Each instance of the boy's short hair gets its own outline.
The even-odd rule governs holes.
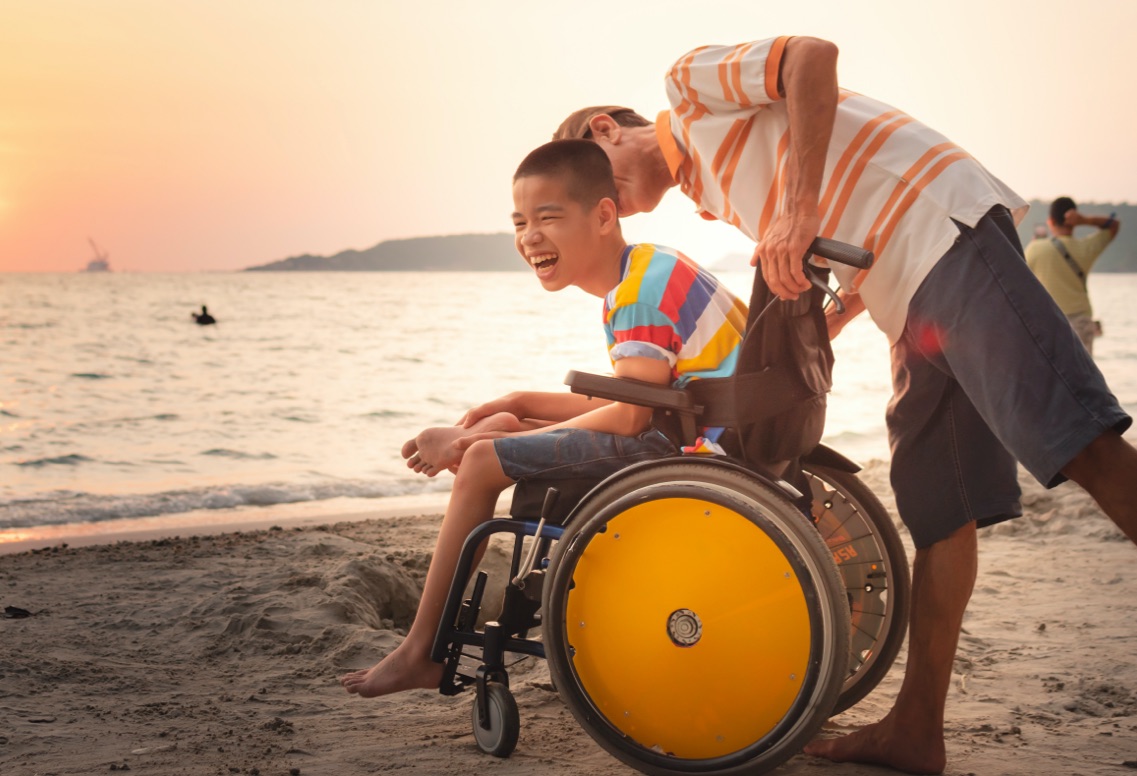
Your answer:
[[[603,198],[609,198],[617,202],[617,193],[611,163],[606,153],[595,143],[587,140],[568,139],[550,141],[529,153],[518,167],[513,177],[514,184],[521,178],[533,176],[551,177],[563,181],[569,196],[584,207],[591,208]]]
[[[1075,210],[1077,206],[1073,200],[1067,196],[1062,196],[1053,201],[1050,206],[1049,215],[1050,220],[1055,224],[1059,226],[1064,225],[1066,213],[1070,210]]]
[[[652,123],[633,110],[625,107],[615,106],[596,106],[577,110],[565,119],[552,136],[554,140],[574,138],[579,139],[592,139],[591,129],[589,125],[590,120],[596,115],[605,114],[611,117],[619,126],[630,127],[648,126]]]

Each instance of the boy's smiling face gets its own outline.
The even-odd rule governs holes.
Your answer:
[[[532,175],[518,178],[513,185],[515,246],[547,291],[558,291],[573,284],[592,294],[602,296],[618,282],[619,262],[612,262],[610,238],[613,229],[618,229],[614,202],[606,197],[589,209],[570,196],[565,182],[556,176]]]

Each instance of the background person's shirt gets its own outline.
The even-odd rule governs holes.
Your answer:
[[[860,293],[872,318],[893,342],[903,333],[909,301],[924,278],[959,235],[952,218],[973,227],[995,204],[1009,207],[1018,223],[1027,212],[1026,202],[944,136],[890,106],[842,88],[825,166],[821,201],[822,235],[868,248],[876,253],[876,265],[866,273],[834,263],[832,270],[844,288]],[[696,49],[678,60],[665,80],[671,109],[661,114],[655,128],[672,174],[703,215],[733,224],[757,242],[784,206],[789,128],[786,104],[777,89],[786,36],[737,46],[710,46]]]
[[[1029,267],[1056,302],[1066,316],[1082,315],[1092,316],[1092,308],[1085,285],[1049,238],[1040,238],[1032,241],[1026,246],[1025,255]],[[1056,237],[1066,248],[1072,258],[1086,276],[1114,237],[1108,229],[1098,229],[1095,233],[1084,238],[1076,238],[1072,236],[1062,236]]]

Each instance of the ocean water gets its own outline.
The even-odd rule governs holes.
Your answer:
[[[527,273],[474,273],[0,274],[0,530],[304,502],[325,502],[331,512],[344,499],[366,499],[378,506],[385,498],[448,491],[450,475],[427,479],[407,470],[399,453],[402,443],[426,426],[454,423],[468,407],[515,389],[557,390],[569,369],[608,373],[598,300],[573,289],[550,295]],[[825,441],[856,460],[888,457],[883,417],[890,390],[887,342],[864,315],[833,343],[838,357]],[[1137,275],[1091,276],[1091,293],[1107,333],[1098,343],[1098,361],[1123,405],[1137,409]],[[749,273],[726,272],[722,280],[746,299]],[[206,303],[217,326],[197,327],[189,315]]]

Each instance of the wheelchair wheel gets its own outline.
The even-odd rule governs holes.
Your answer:
[[[906,636],[911,585],[909,568],[904,546],[888,512],[873,493],[855,474],[807,462],[803,467],[810,483],[813,519],[822,538],[826,543],[842,575],[851,611],[851,653],[847,676],[833,714],[837,714],[855,705],[877,686],[891,667]]]
[[[553,553],[543,599],[546,650],[551,676],[574,717],[597,742],[627,765],[656,776],[698,773],[753,774],[774,768],[799,751],[829,716],[842,686],[847,659],[849,609],[832,556],[811,524],[784,494],[736,467],[701,461],[671,461],[616,477],[594,490],[579,508]]]
[[[520,719],[517,704],[512,694],[503,684],[493,681],[485,683],[486,698],[488,709],[488,719],[483,717],[480,712],[480,698],[476,696],[472,709],[472,725],[476,744],[481,751],[502,758],[508,757],[513,751],[517,743],[520,730]]]

